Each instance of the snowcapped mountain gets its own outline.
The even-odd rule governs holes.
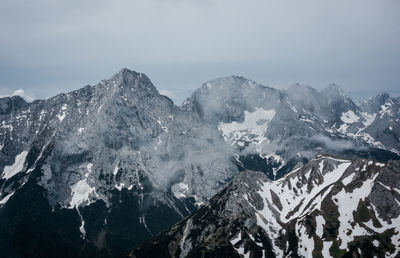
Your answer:
[[[345,160],[327,156],[318,156],[305,165],[296,169],[277,181],[270,181],[265,174],[259,172],[243,171],[224,189],[214,197],[202,208],[181,222],[131,252],[131,257],[312,257],[339,257],[343,256],[356,257],[398,257],[400,248],[400,162],[392,161],[386,164],[363,159]]]
[[[90,86],[46,100],[40,100],[28,103],[18,96],[0,99],[0,168],[1,173],[0,220],[1,241],[5,247],[0,249],[0,255],[23,256],[20,249],[10,248],[14,244],[23,242],[30,251],[40,256],[51,256],[63,249],[72,256],[87,256],[94,247],[109,255],[119,255],[127,248],[137,244],[175,223],[195,209],[197,205],[207,200],[223,187],[239,171],[233,161],[231,148],[213,126],[202,123],[197,114],[181,110],[168,98],[160,94],[145,75],[124,69],[108,80],[104,80],[95,86]],[[53,238],[59,239],[44,248],[40,246]],[[35,237],[37,242],[25,243],[29,237]],[[62,217],[62,222],[56,222],[55,213]],[[58,225],[48,229],[51,223]],[[39,229],[47,228],[45,234]]]
[[[300,163],[305,163],[319,153],[326,152],[352,158],[359,157],[370,158],[386,161],[390,159],[397,159],[400,153],[399,120],[400,102],[386,94],[382,94],[370,99],[358,106],[336,85],[332,84],[320,92],[310,87],[297,84],[291,86],[286,90],[279,90],[261,85],[242,77],[232,76],[211,81],[206,83],[184,102],[183,109],[197,112],[205,121],[215,124],[222,133],[226,141],[235,148],[239,164],[245,169],[263,171],[272,179],[281,177]]]

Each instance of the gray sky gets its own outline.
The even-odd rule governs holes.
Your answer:
[[[0,0],[0,95],[9,94],[19,89],[24,89],[26,95],[37,98],[46,98],[61,92],[77,89],[87,84],[94,85],[102,79],[107,79],[123,67],[146,73],[160,91],[171,95],[178,104],[203,83],[211,79],[234,74],[245,76],[262,84],[284,89],[297,82],[320,89],[333,82],[340,86],[357,101],[385,90],[395,97],[400,96],[400,0],[338,0],[334,1],[236,0],[144,0],[140,1],[82,0],[38,0],[34,1]]]

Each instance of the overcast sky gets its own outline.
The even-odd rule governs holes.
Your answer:
[[[321,89],[330,83],[336,83],[357,101],[385,90],[395,97],[400,96],[400,0],[380,0],[293,1],[241,0],[131,0],[127,1],[95,0],[64,1],[46,0],[0,0],[0,95],[11,94],[16,90],[23,89],[26,95],[36,98],[45,98],[82,87],[87,84],[94,85],[102,79],[107,79],[123,67],[147,74],[160,91],[171,96],[178,104],[203,83],[214,78],[231,75],[242,75],[263,84],[283,89],[296,82]]]

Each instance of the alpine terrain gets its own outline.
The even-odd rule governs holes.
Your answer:
[[[130,254],[137,257],[172,256],[260,256],[361,255],[396,256],[399,249],[398,225],[399,199],[400,113],[400,100],[383,93],[357,105],[336,85],[330,85],[320,92],[310,87],[295,84],[286,90],[278,90],[235,76],[210,81],[197,90],[179,107],[171,99],[160,94],[147,76],[127,69],[122,69],[108,80],[48,99],[29,102],[18,96],[0,98],[0,257],[118,257]]]
[[[310,87],[297,84],[291,86],[286,90],[279,90],[258,84],[253,81],[237,76],[233,76],[225,78],[217,79],[206,83],[184,102],[183,109],[196,111],[202,119],[215,125],[220,130],[226,141],[234,147],[238,162],[242,168],[264,172],[271,179],[277,179],[294,168],[299,163],[305,163],[321,152],[327,152],[351,158],[362,157],[385,161],[392,159],[398,159],[400,152],[400,99],[391,98],[387,93],[383,93],[364,102],[358,106],[336,85],[332,84],[320,92]]]
[[[391,161],[386,164],[362,159],[346,160],[325,156],[319,156],[303,166],[296,169],[277,181],[270,181],[264,173],[248,171],[241,172],[227,187],[210,200],[210,202],[191,216],[131,252],[130,257],[399,257],[400,245],[400,161]]]
[[[81,256],[116,256],[124,254],[132,247],[187,216],[198,205],[207,200],[223,187],[239,171],[232,158],[232,151],[217,130],[211,125],[203,123],[195,113],[186,112],[175,106],[171,100],[160,94],[145,75],[124,69],[108,80],[101,81],[97,86],[90,86],[46,100],[39,100],[29,103],[17,96],[0,99],[0,149],[1,191],[0,206],[0,257],[36,256],[40,257]]]

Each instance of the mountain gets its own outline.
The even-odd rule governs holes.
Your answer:
[[[263,172],[243,171],[225,188],[194,214],[129,253],[131,257],[312,257],[398,257],[400,248],[400,161],[391,161],[386,164],[363,159],[347,160],[326,156],[318,156],[305,165],[294,170],[279,180],[271,181]]]
[[[336,85],[330,85],[321,93],[310,87],[296,84],[284,91],[261,85],[242,77],[235,76],[213,80],[203,85],[181,106],[177,106],[167,97],[160,94],[147,76],[127,69],[122,69],[108,80],[45,100],[36,100],[30,103],[17,96],[0,98],[0,257],[116,257],[125,255],[133,248],[180,221],[199,209],[204,210],[203,205],[230,183],[240,171],[260,171],[271,180],[281,178],[290,171],[308,162],[317,154],[329,153],[347,158],[366,158],[385,163],[391,159],[399,159],[399,101],[384,93],[358,106]]]
[[[316,155],[325,152],[345,157],[350,159],[358,157],[379,160],[385,162],[391,159],[399,159],[400,151],[400,138],[398,134],[400,127],[400,102],[386,94],[382,94],[370,99],[358,106],[335,84],[329,85],[320,92],[308,86],[297,84],[291,86],[286,90],[279,90],[259,84],[251,80],[236,76],[232,76],[207,82],[182,104],[182,109],[197,112],[204,121],[215,125],[222,133],[226,141],[234,147],[238,163],[242,170],[248,170],[262,171],[271,179],[279,178],[300,164],[305,164]]]
[[[197,114],[181,110],[167,97],[160,95],[149,79],[144,75],[123,68],[119,73],[95,86],[90,86],[46,100],[39,100],[28,103],[18,96],[0,99],[0,168],[2,172],[0,182],[0,257],[40,256],[44,257],[77,256],[116,256],[121,255],[130,248],[182,219],[222,188],[238,171],[232,156],[231,148],[213,126],[203,123]]]

